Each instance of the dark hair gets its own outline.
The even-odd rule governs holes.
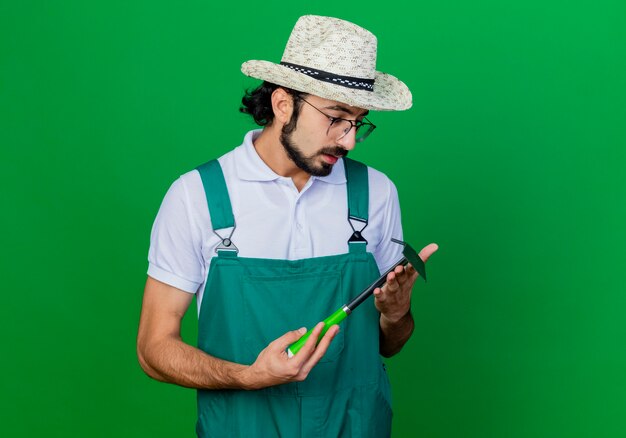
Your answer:
[[[293,97],[295,101],[291,121],[284,127],[291,130],[295,129],[295,124],[298,118],[302,103],[298,98],[307,94],[305,93],[284,87],[265,81],[261,85],[251,91],[247,90],[241,101],[243,105],[238,109],[242,113],[251,115],[258,126],[270,126],[274,119],[274,115],[271,100],[272,93],[278,88],[282,88]]]

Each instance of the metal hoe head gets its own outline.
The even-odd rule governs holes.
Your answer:
[[[404,256],[412,265],[423,279],[426,282],[426,273],[425,264],[423,260],[419,256],[415,250],[406,242],[401,242],[404,246],[403,253]]]

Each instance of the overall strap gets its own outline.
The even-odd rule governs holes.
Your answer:
[[[205,193],[213,230],[214,233],[222,240],[222,244],[218,246],[216,250],[219,255],[235,255],[238,251],[236,247],[231,240],[232,235],[235,229],[235,220],[232,212],[232,208],[230,198],[221,166],[217,160],[212,160],[201,165],[196,168],[200,175]],[[224,238],[216,231],[232,227],[230,235]]]
[[[360,162],[344,157],[344,162],[347,184],[348,212],[348,221],[353,231],[352,235],[348,241],[351,252],[364,252],[367,242],[362,236],[362,232],[368,224],[369,196],[368,175],[367,166]]]

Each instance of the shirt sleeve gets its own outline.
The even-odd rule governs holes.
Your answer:
[[[403,240],[403,234],[401,222],[401,214],[397,190],[392,181],[388,180],[388,191],[384,206],[384,215],[382,235],[381,239],[373,254],[379,268],[381,274],[389,269],[402,258],[402,245],[392,242],[391,239]]]
[[[189,197],[183,180],[179,178],[171,186],[164,198],[152,228],[148,258],[149,263],[148,274],[152,278],[190,293],[196,293],[203,281],[202,276],[204,268],[201,240],[193,230],[190,210]]]

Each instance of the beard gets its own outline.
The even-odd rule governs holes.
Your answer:
[[[311,175],[320,177],[329,175],[334,165],[318,159],[324,154],[330,155],[338,157],[347,157],[348,151],[341,147],[337,146],[328,146],[324,147],[314,154],[310,156],[304,155],[300,148],[292,141],[292,130],[285,129],[288,125],[283,127],[280,138],[281,143],[289,157],[296,165],[300,169]]]

